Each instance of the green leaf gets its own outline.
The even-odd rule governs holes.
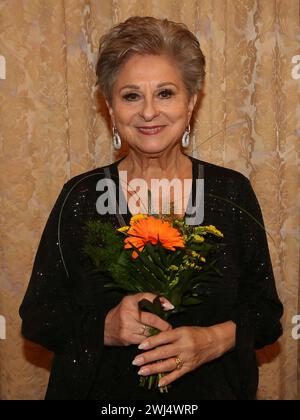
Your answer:
[[[144,284],[145,284],[145,288],[143,291],[147,292],[148,291],[154,292],[155,294],[155,291],[160,292],[164,290],[165,286],[162,282],[158,280],[154,273],[144,266],[141,260],[135,262],[136,267],[135,267],[137,271],[140,271],[140,282]]]
[[[162,262],[159,255],[157,255],[156,248],[154,248],[152,244],[148,243],[147,243],[145,247],[145,250],[147,254],[148,252],[153,261],[158,267],[164,271],[166,268]]]
[[[156,285],[155,280],[156,280],[150,272],[145,269],[142,265],[139,265],[139,267],[131,266],[130,269],[130,273],[132,277],[137,282],[135,283],[139,285],[139,291],[142,292],[151,292],[156,293],[157,290],[161,290],[157,288],[159,287],[160,289],[160,284]]]
[[[179,258],[178,264],[175,265],[179,265],[181,263],[182,259],[181,253],[183,252],[182,249],[177,249],[174,253],[174,255],[172,255],[168,262],[168,266],[172,265]]]
[[[167,282],[164,273],[159,270],[154,263],[147,258],[147,255],[144,255],[139,249],[134,246],[133,247],[134,249],[139,255],[138,259],[139,258],[141,262],[143,262],[148,270],[155,275],[156,281],[158,282],[159,286],[160,287],[164,288],[164,287]]]
[[[159,297],[156,297],[154,301],[152,302],[146,299],[142,299],[142,300],[138,302],[139,309],[142,311],[144,311],[152,313],[162,318],[164,318],[164,312],[160,302]]]
[[[197,304],[201,303],[201,300],[197,298],[193,297],[185,297],[187,298],[183,298],[182,304],[186,306],[199,305]]]
[[[160,242],[158,242],[157,247],[158,252],[161,260],[164,267],[168,267],[170,265],[169,260],[170,256],[166,249],[164,248]]]

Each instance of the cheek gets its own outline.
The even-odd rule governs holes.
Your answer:
[[[185,126],[188,120],[188,113],[186,108],[176,108],[173,113],[169,113],[169,119],[175,127],[178,127]]]
[[[174,101],[173,103],[165,107],[164,112],[168,115],[171,120],[175,122],[179,122],[185,120],[188,116],[188,107],[186,103],[183,98],[183,100]]]
[[[135,107],[131,106],[127,106],[121,105],[120,106],[116,106],[114,113],[116,121],[120,124],[125,125],[129,124],[133,119],[136,114],[136,112]]]

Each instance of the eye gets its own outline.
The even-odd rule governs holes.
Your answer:
[[[128,93],[123,96],[123,100],[124,99],[127,101],[137,101],[135,100],[139,99],[139,95],[137,93],[131,92],[132,93]]]
[[[165,89],[163,90],[158,93],[159,97],[164,98],[162,99],[167,99],[174,95],[174,92],[170,89]]]

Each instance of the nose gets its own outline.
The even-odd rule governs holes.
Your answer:
[[[153,97],[149,97],[144,99],[141,110],[140,111],[140,116],[146,121],[150,121],[154,119],[159,113],[158,107],[156,103],[155,104],[155,100]]]

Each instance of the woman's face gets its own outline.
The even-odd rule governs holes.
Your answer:
[[[197,96],[189,97],[179,71],[172,61],[164,55],[134,55],[122,67],[113,86],[112,99],[109,109],[112,120],[122,139],[126,141],[131,148],[144,155],[159,155],[171,149],[175,144],[179,142],[190,120]]]

